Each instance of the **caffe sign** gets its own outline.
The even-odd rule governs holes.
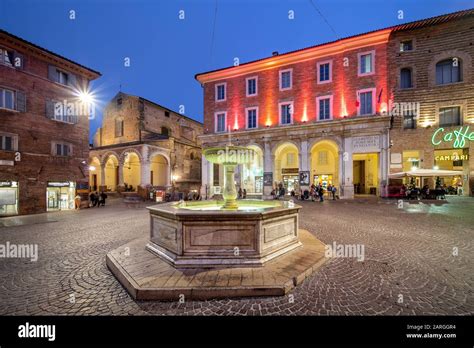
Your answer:
[[[466,141],[474,141],[474,131],[470,131],[470,126],[462,126],[457,130],[447,132],[443,127],[439,128],[433,133],[432,138],[432,144],[436,146],[445,143],[453,143],[453,148],[464,148],[466,145]]]

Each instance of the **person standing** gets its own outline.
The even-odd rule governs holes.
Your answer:
[[[324,189],[320,184],[319,186],[319,201],[322,202],[324,201]]]
[[[244,187],[243,192],[243,199],[246,199],[247,193],[246,189]]]
[[[332,194],[333,200],[336,200],[336,194],[337,190],[336,186],[332,186],[331,190]]]
[[[102,203],[102,206],[105,206],[106,198],[107,200],[107,194],[106,196],[105,192],[102,191],[100,195],[100,200],[98,205],[99,207]]]
[[[78,194],[77,194],[74,199],[75,203],[75,209],[78,210],[80,209],[81,201],[81,196]]]
[[[94,192],[91,192],[90,197],[90,203],[93,208],[97,203],[97,200],[98,198]]]

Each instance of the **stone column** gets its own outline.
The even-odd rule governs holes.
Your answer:
[[[304,171],[309,172],[309,177],[311,177],[309,162],[308,147],[308,140],[304,140],[300,142],[299,157],[299,172],[300,172]],[[305,185],[300,187],[302,193],[305,190],[309,190],[309,185]]]
[[[271,192],[273,188],[273,181],[275,180],[274,165],[274,155],[272,155],[270,142],[266,141],[264,144],[263,165],[264,170],[264,174],[267,173],[272,173],[273,177],[272,182],[272,186],[264,186],[263,189],[263,198],[266,199],[271,198]]]
[[[346,198],[350,199],[354,198],[353,173],[352,145],[352,138],[343,139],[343,150],[340,156],[342,156],[343,167],[342,173],[343,183],[341,187],[341,198]]]
[[[209,196],[212,184],[211,180],[212,178],[212,170],[211,170],[209,161],[203,156],[202,155],[201,164],[201,169],[202,175],[201,182],[202,180],[201,191],[201,196],[204,200],[206,197],[206,192],[209,199]]]
[[[142,162],[140,164],[140,186],[143,188],[147,187],[146,186],[151,184],[150,169],[150,162],[147,160],[142,160]]]
[[[123,161],[119,161],[118,178],[118,186],[123,187],[124,185],[123,167],[124,165]]]

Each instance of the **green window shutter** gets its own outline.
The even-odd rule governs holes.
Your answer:
[[[18,91],[16,93],[16,105],[17,111],[22,112],[26,112],[26,95],[24,92]]]

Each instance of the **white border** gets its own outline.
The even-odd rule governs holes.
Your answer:
[[[293,69],[291,68],[287,69],[281,70],[279,72],[279,90],[282,91],[291,90],[293,86]],[[289,71],[290,73],[290,87],[286,88],[282,88],[282,75],[284,72],[288,72]]]
[[[333,66],[333,60],[331,59],[332,60],[327,60],[318,62],[317,65],[317,84],[323,84],[330,83],[332,82]],[[325,81],[320,81],[320,65],[328,64],[329,62],[329,80]]]
[[[214,113],[214,126],[215,124],[214,131],[216,133],[225,133],[227,130],[227,111],[218,111]],[[220,114],[224,114],[225,120],[225,126],[223,131],[217,131],[217,115]]]
[[[367,76],[375,74],[375,50],[370,50],[372,51],[367,51],[358,53],[357,55],[358,65],[357,76],[361,77],[362,76]],[[360,62],[360,57],[363,55],[368,55],[366,54],[370,54],[372,55],[371,64],[371,72],[367,73],[361,73],[360,70],[361,67]]]
[[[294,102],[292,101],[283,101],[278,103],[279,115],[279,125],[284,126],[288,125],[292,125],[294,122]],[[281,105],[291,104],[290,114],[291,116],[291,122],[289,123],[282,124],[281,121]]]
[[[255,107],[251,107],[245,108],[245,119],[246,129],[258,129],[259,127],[259,110],[258,106],[253,106]],[[252,128],[249,128],[248,125],[248,111],[251,110],[256,110],[256,127]]]
[[[225,82],[221,83],[219,83],[215,84],[215,102],[221,102],[226,101],[227,97],[227,83]],[[224,99],[222,99],[218,100],[218,86],[222,86],[223,84],[224,88]]]
[[[357,116],[364,116],[375,115],[376,113],[376,88],[368,88],[364,89],[358,90],[356,92],[356,100],[357,100],[359,104],[357,108]],[[364,93],[367,92],[372,92],[372,112],[371,114],[367,114],[361,115],[360,113],[361,103],[359,97],[360,93]]]
[[[333,120],[333,95],[324,95],[326,96],[322,96],[316,97],[316,121],[321,122],[331,120]],[[319,110],[320,112],[319,106],[319,101],[322,99],[330,99],[330,109],[329,114],[330,112],[329,119],[325,119],[323,120],[319,119]]]
[[[246,93],[246,97],[258,96],[258,76],[252,76],[247,78],[246,77],[245,87]],[[255,79],[256,83],[255,84],[255,93],[253,94],[248,94],[248,81],[252,79]]]

